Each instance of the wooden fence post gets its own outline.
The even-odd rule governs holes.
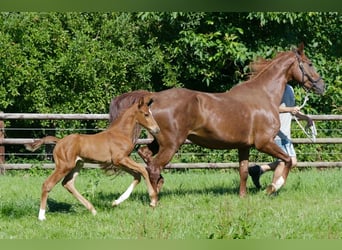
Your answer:
[[[0,145],[0,174],[3,174],[5,170],[2,166],[5,162],[5,147],[4,145]],[[0,139],[3,139],[5,136],[5,128],[4,121],[2,120],[0,120]],[[2,112],[0,111],[0,113],[4,113]]]

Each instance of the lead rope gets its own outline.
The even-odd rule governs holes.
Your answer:
[[[297,123],[302,130],[311,141],[314,142],[316,141],[317,132],[316,127],[314,121],[312,121],[312,125],[307,129],[304,128],[298,120],[296,116],[294,116],[294,118]],[[308,93],[307,93],[304,99],[304,101],[300,108],[301,109],[305,106],[308,100],[309,100]]]

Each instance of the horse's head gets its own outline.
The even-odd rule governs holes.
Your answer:
[[[304,53],[304,45],[305,44],[301,43],[298,48],[294,50],[297,59],[295,63],[294,62],[293,78],[304,86],[308,90],[312,89],[315,93],[319,94],[323,94],[325,89],[324,86],[325,84],[321,77],[317,72],[314,67],[312,63],[307,57]]]
[[[151,134],[155,134],[159,133],[160,129],[157,123],[154,118],[150,109],[150,106],[153,102],[152,95],[147,95],[145,96],[140,98],[138,102],[138,109],[137,120],[139,124],[147,129]]]

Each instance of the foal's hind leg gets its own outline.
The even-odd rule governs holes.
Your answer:
[[[67,171],[57,163],[56,162],[56,167],[54,171],[45,181],[42,186],[42,190],[40,208],[38,218],[41,221],[46,219],[45,214],[47,202],[48,194],[52,189],[67,173]]]
[[[62,183],[63,187],[65,188],[78,200],[94,215],[97,213],[93,205],[83,196],[78,192],[74,185],[75,180],[78,175],[80,170],[83,166],[83,162],[81,161],[77,161],[76,166],[71,172],[67,174]]]

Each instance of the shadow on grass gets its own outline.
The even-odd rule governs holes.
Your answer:
[[[166,187],[162,189],[159,195],[159,199],[167,199],[170,197],[179,196],[180,198],[191,195],[205,196],[206,195],[211,196],[215,196],[236,195],[237,198],[239,194],[239,187],[223,187],[219,185],[205,188],[199,188],[185,189],[180,188],[170,189]],[[111,203],[123,193],[115,192],[102,192],[102,191],[94,195],[92,202],[96,208],[112,208]],[[144,204],[149,204],[149,197],[148,192],[140,189],[141,190],[135,190],[131,195],[128,200],[140,202]],[[247,189],[248,195],[252,195],[256,194],[260,192],[260,189],[252,188]]]
[[[63,213],[71,213],[76,212],[72,209],[72,205],[64,202],[58,202],[53,199],[49,198],[48,197],[47,203],[49,210],[49,212],[54,213],[54,212]]]

